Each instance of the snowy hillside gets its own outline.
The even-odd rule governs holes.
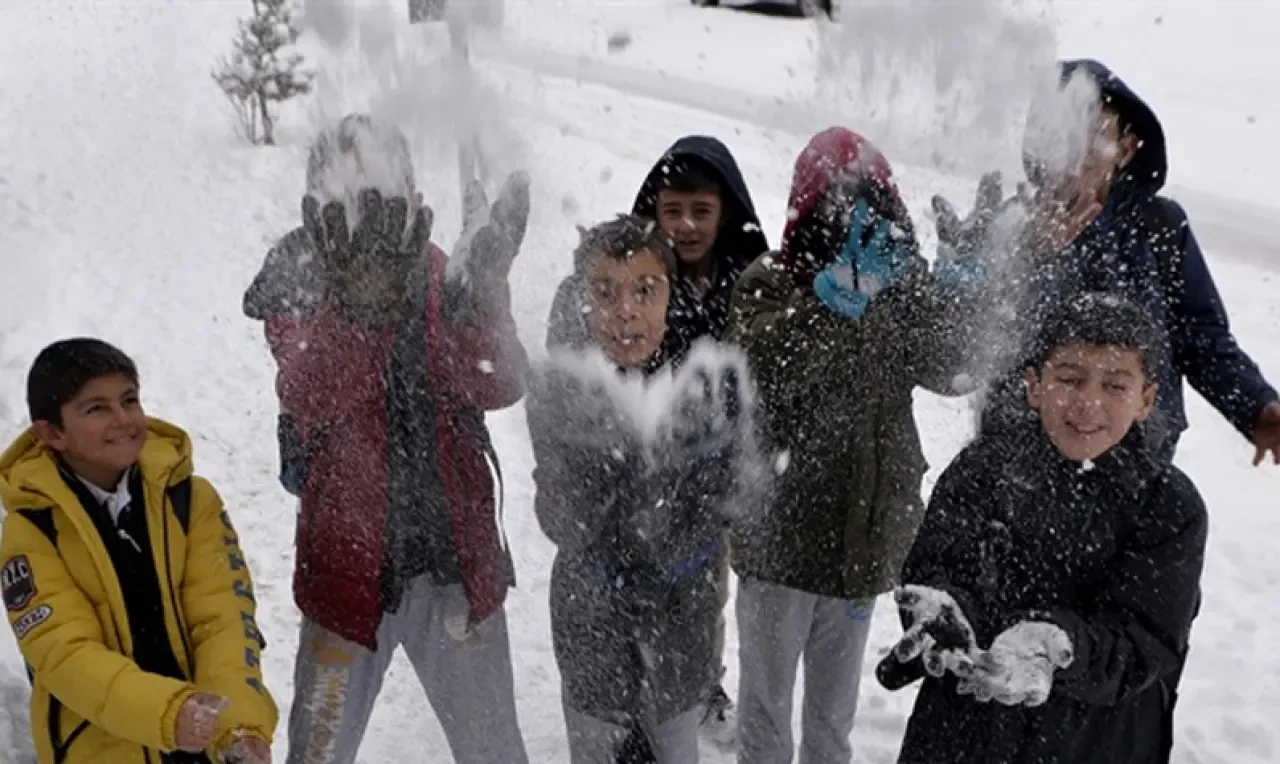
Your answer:
[[[0,421],[6,441],[23,424],[22,377],[36,350],[56,336],[93,333],[120,345],[140,362],[148,410],[182,424],[194,436],[197,469],[218,485],[240,530],[259,590],[268,682],[287,714],[298,619],[291,597],[294,504],[276,482],[274,367],[258,327],[241,316],[241,295],[273,240],[296,224],[313,103],[286,108],[278,148],[258,149],[239,144],[209,69],[225,49],[249,2],[11,0],[0,5],[0,67],[6,83],[0,105],[0,248],[8,290],[0,305]],[[503,36],[477,40],[474,59],[486,93],[477,115],[504,165],[524,165],[533,177],[535,195],[528,239],[512,276],[516,321],[530,351],[541,350],[553,288],[569,270],[576,223],[596,222],[628,207],[651,162],[678,136],[695,132],[721,136],[737,154],[772,244],[782,229],[791,164],[811,132],[839,119],[886,145],[915,219],[926,230],[928,198],[942,190],[967,207],[978,162],[1016,162],[1016,144],[994,142],[999,124],[980,139],[876,111],[868,94],[893,90],[876,75],[837,91],[819,65],[840,41],[839,31],[804,20],[691,7],[686,0],[509,0]],[[1263,52],[1280,18],[1280,6],[1266,3],[1097,2],[1061,0],[1050,17],[1035,10],[1005,17],[1010,62],[1033,62],[1059,52],[1101,58],[1116,67],[1161,112],[1170,143],[1172,192],[1188,206],[1240,339],[1275,381],[1280,378],[1280,238],[1271,222],[1280,212],[1270,185],[1280,176],[1279,56]],[[1272,645],[1280,629],[1279,468],[1250,469],[1251,448],[1195,396],[1178,463],[1195,478],[1210,507],[1211,533],[1201,612],[1179,706],[1177,762],[1246,764],[1280,759],[1280,654]],[[489,417],[507,480],[506,521],[520,584],[509,605],[519,710],[532,762],[562,762],[567,757],[546,608],[552,551],[532,513],[531,457],[522,406]],[[446,124],[460,115],[439,67],[420,60],[395,87],[416,94],[403,123],[418,151],[418,182],[437,213],[438,241],[451,245],[458,228],[456,166]],[[398,658],[386,682],[361,755],[368,762],[445,761],[443,736],[408,665]],[[893,762],[912,696],[885,693],[868,673],[855,738],[861,761]],[[916,413],[935,474],[962,445],[970,427],[966,404],[920,394]],[[915,110],[947,105],[928,71],[903,78],[899,96]],[[0,635],[0,692],[22,686],[21,661],[11,637]],[[888,649],[899,632],[890,602],[877,610],[872,650]],[[991,70],[977,44],[952,50],[952,61],[974,73]],[[402,30],[398,44],[442,45],[439,29]],[[4,720],[0,718],[0,764],[14,760]],[[736,643],[730,618],[729,689],[736,683]],[[918,33],[945,37],[948,28],[937,22]],[[708,750],[703,761],[728,762],[730,757]],[[972,102],[1000,110],[989,93]],[[623,31],[631,42],[609,45]]]

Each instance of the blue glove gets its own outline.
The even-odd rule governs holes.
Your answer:
[[[878,292],[900,280],[908,271],[913,261],[910,241],[892,236],[892,222],[882,219],[876,222],[866,243],[862,242],[871,216],[870,205],[863,199],[856,205],[844,246],[835,261],[815,277],[813,286],[815,294],[830,310],[847,319],[856,320],[865,312],[871,300]]]

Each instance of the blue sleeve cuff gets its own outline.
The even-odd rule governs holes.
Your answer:
[[[813,288],[816,296],[831,311],[848,320],[857,320],[866,310],[870,302],[870,297],[861,292],[848,290],[841,286],[829,270],[823,270],[814,280]]]

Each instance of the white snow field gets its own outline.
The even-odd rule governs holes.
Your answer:
[[[960,107],[932,89],[943,74],[1014,79],[1009,68],[1060,54],[1095,56],[1113,65],[1162,115],[1170,144],[1172,193],[1186,203],[1242,342],[1280,383],[1280,235],[1270,223],[1280,212],[1271,191],[1280,174],[1280,59],[1270,50],[1280,6],[1264,1],[1063,2],[1010,14],[995,2],[926,4],[958,15],[925,15],[906,25],[880,2],[880,23],[843,31],[811,21],[691,7],[686,0],[508,0],[505,28],[475,43],[476,74],[489,87],[477,115],[499,168],[525,166],[533,176],[535,199],[527,244],[512,276],[517,320],[528,348],[540,352],[553,287],[569,269],[575,227],[626,209],[650,164],[672,140],[691,131],[721,136],[737,154],[772,243],[782,230],[791,163],[810,133],[836,120],[867,133],[889,152],[914,215],[926,233],[929,196],[944,190],[965,208],[982,163],[1016,163],[1017,140],[999,132],[1013,107],[989,92]],[[140,361],[148,410],[185,426],[195,438],[198,469],[219,487],[241,532],[259,591],[267,679],[287,717],[298,615],[290,597],[294,504],[276,482],[274,367],[258,327],[240,315],[241,296],[272,240],[297,224],[306,144],[314,103],[289,106],[276,148],[249,148],[236,139],[209,68],[228,50],[236,19],[251,10],[244,0],[13,0],[1,4],[0,251],[6,295],[0,301],[0,416],[5,442],[23,426],[23,376],[37,348],[59,336],[93,333],[120,345]],[[1179,709],[1176,762],[1246,764],[1280,759],[1280,650],[1275,649],[1280,596],[1280,467],[1251,468],[1252,449],[1194,395],[1178,462],[1194,477],[1209,505],[1212,525],[1204,595]],[[509,603],[520,718],[533,762],[563,762],[567,757],[548,622],[547,582],[553,551],[532,517],[531,455],[521,406],[489,417],[507,477],[506,525],[521,582]],[[449,125],[464,101],[440,82],[441,68],[422,65],[397,87],[419,97],[399,113],[417,148],[419,185],[438,212],[438,241],[449,247],[457,233],[458,186]],[[366,762],[448,762],[443,736],[408,664],[399,658],[391,669],[361,753]],[[877,612],[855,741],[859,762],[893,762],[913,696],[881,691],[870,670],[899,632],[887,598]],[[916,412],[936,474],[970,434],[967,403],[921,395]],[[18,731],[25,677],[13,638],[0,636],[0,764],[27,764]],[[895,79],[893,66],[848,81],[830,61],[867,51],[866,35],[880,30],[888,61],[924,63]],[[399,43],[441,44],[438,30],[397,31]],[[731,622],[728,687],[733,693],[738,671]],[[729,762],[731,756],[707,747],[704,762]],[[286,751],[282,724],[275,754]]]

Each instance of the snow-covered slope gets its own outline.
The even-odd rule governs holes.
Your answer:
[[[22,376],[35,350],[54,336],[92,332],[119,344],[140,360],[149,410],[183,424],[195,435],[198,468],[219,486],[241,531],[260,591],[269,683],[287,710],[298,615],[291,602],[293,504],[275,482],[273,367],[257,328],[240,315],[240,296],[271,240],[296,224],[308,122],[303,107],[288,110],[279,148],[250,149],[235,142],[221,98],[207,74],[248,5],[160,0],[143,4],[41,0],[0,5],[0,28],[12,30],[0,52],[6,95],[0,102],[0,245],[9,289],[0,305],[0,414],[10,435],[22,422]],[[529,348],[541,348],[552,290],[568,267],[576,222],[596,221],[627,207],[650,162],[675,138],[690,131],[719,135],[737,152],[771,240],[781,231],[791,162],[810,131],[838,118],[859,129],[872,116],[839,101],[835,110],[813,112],[819,38],[813,22],[690,7],[684,0],[509,0],[503,41],[476,45],[479,73],[495,90],[484,114],[507,121],[507,161],[523,160],[534,178],[535,199],[528,243],[513,275],[516,317]],[[1214,14],[1183,3],[1099,4],[1072,0],[1056,7],[1062,51],[1108,59],[1148,95],[1167,121],[1176,190],[1188,203],[1243,342],[1280,378],[1280,312],[1274,259],[1280,240],[1266,221],[1277,213],[1265,182],[1280,175],[1280,155],[1268,139],[1276,130],[1274,86],[1280,63],[1253,53],[1249,43],[1278,20],[1273,5],[1241,2]],[[1195,477],[1212,509],[1212,535],[1204,598],[1179,710],[1179,762],[1262,762],[1280,756],[1280,739],[1269,722],[1280,710],[1280,659],[1269,643],[1279,627],[1280,558],[1271,551],[1280,523],[1272,498],[1280,488],[1280,471],[1248,468],[1250,449],[1196,398],[1179,462]],[[521,584],[510,604],[520,714],[534,762],[566,760],[545,601],[552,551],[532,517],[531,462],[522,408],[489,417],[508,478],[507,520]],[[389,675],[361,756],[368,761],[445,761],[443,737],[408,666],[398,660]],[[457,184],[450,146],[438,147],[449,99],[423,96],[404,125],[417,140],[420,184],[439,215],[442,242],[456,235]],[[868,675],[856,739],[863,761],[892,762],[911,698],[882,692]],[[969,195],[970,183],[937,170],[957,164],[907,147],[895,160],[909,206],[922,225],[929,196],[939,190]],[[944,466],[969,431],[965,405],[921,394],[917,414],[934,467]],[[21,664],[11,638],[0,636],[0,681],[21,685]],[[892,645],[898,627],[886,605],[877,614],[872,649]],[[606,39],[624,30],[632,42],[611,52]],[[730,690],[738,674],[731,621]],[[707,762],[731,760],[708,750]]]

